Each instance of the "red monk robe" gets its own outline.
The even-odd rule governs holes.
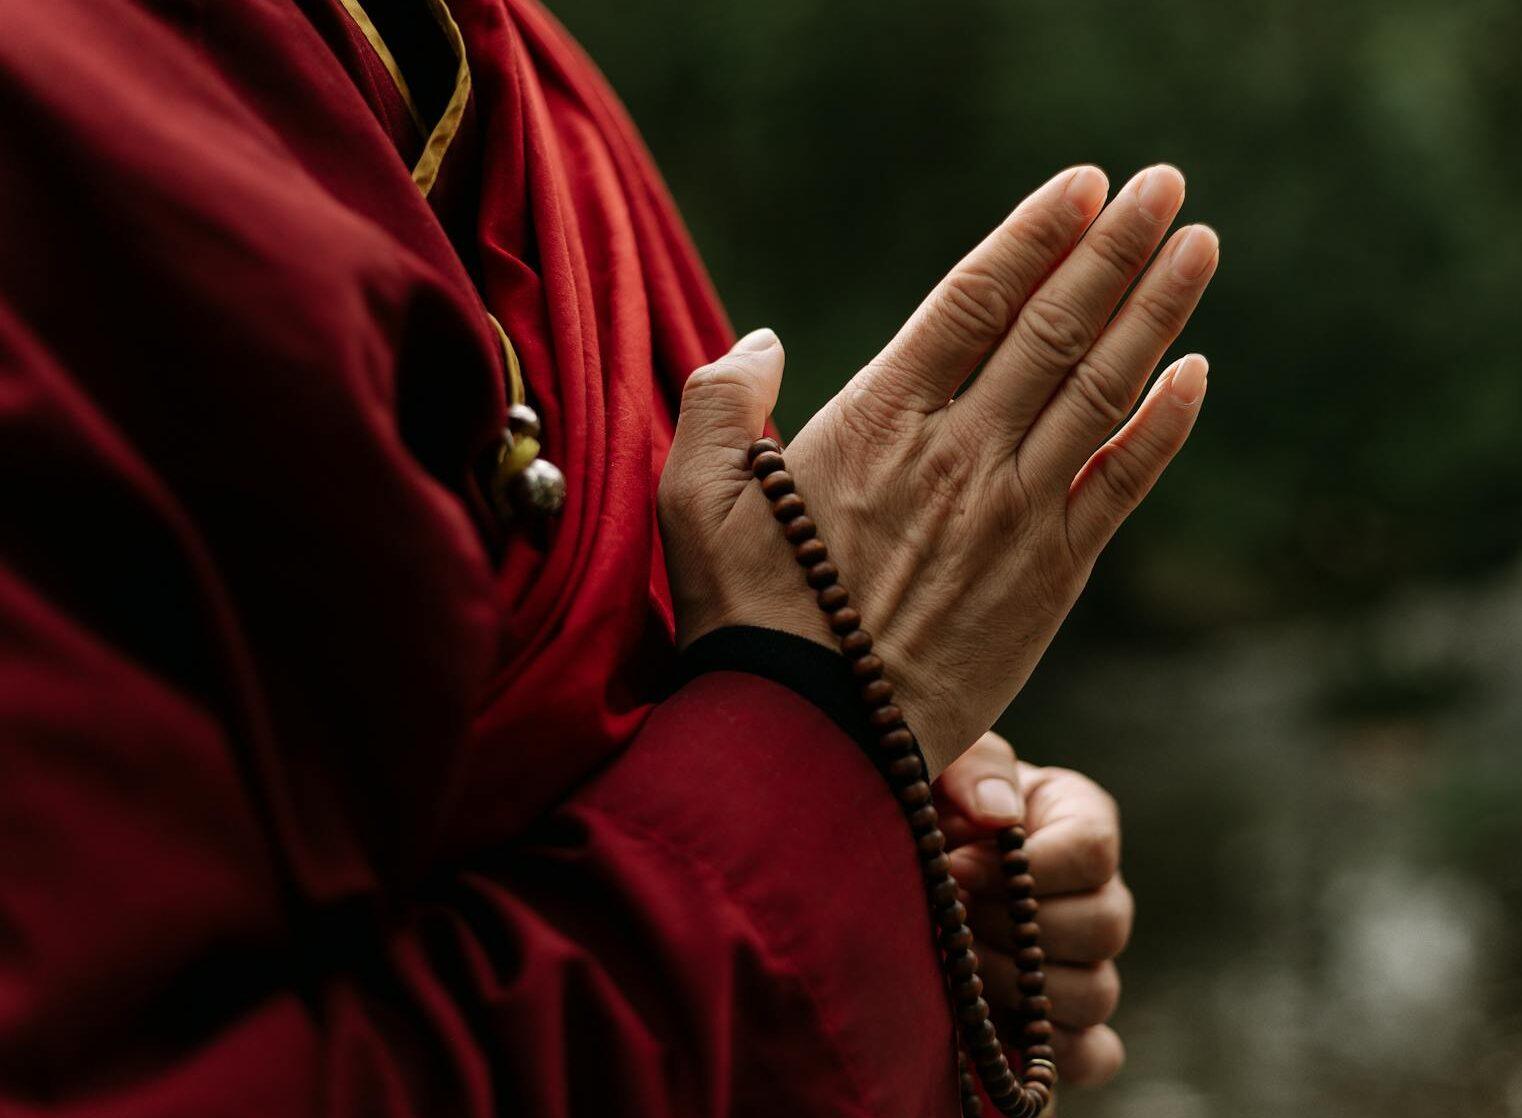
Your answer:
[[[727,348],[729,330],[639,140],[591,66],[532,0],[449,0],[468,56],[471,91],[427,198],[411,175],[424,143],[387,67],[342,0],[8,0],[0,6],[0,923],[0,1116],[914,1115],[956,1111],[948,1022],[908,836],[880,779],[845,733],[795,692],[751,674],[704,675],[664,702],[673,635],[653,503],[683,374]],[[504,422],[504,363],[488,308],[514,339],[569,500],[543,542],[498,540],[473,476]]]

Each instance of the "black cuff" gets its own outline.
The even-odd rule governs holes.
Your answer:
[[[874,740],[849,662],[834,650],[789,632],[749,626],[734,626],[712,631],[697,640],[680,655],[679,670],[682,684],[709,672],[734,671],[760,676],[792,690],[818,707],[848,735],[867,749]]]

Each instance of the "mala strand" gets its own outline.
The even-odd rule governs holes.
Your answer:
[[[900,708],[893,703],[894,688],[844,584],[786,468],[779,443],[765,437],[751,446],[747,462],[786,538],[856,680],[875,741],[875,761],[888,780],[914,837],[960,1042],[959,1065],[963,1113],[974,1118],[983,1112],[978,1080],[998,1111],[1009,1118],[1037,1118],[1051,1102],[1057,1079],[1043,963],[1033,879],[1024,849],[1025,833],[1019,825],[1004,829],[996,836],[1008,890],[1018,972],[1020,1035],[1014,1046],[1021,1056],[1022,1075],[1015,1076],[986,1003],[966,908],[959,899],[922,754]]]

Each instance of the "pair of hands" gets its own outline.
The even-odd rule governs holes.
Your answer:
[[[883,351],[857,373],[787,446],[787,465],[874,641],[934,776],[986,731],[1023,685],[1087,580],[1099,552],[1184,443],[1198,414],[1206,386],[1207,362],[1194,354],[1170,366],[1127,420],[1151,373],[1181,331],[1217,267],[1220,246],[1212,230],[1198,225],[1180,229],[1146,269],[1184,200],[1184,179],[1175,168],[1159,164],[1136,175],[1106,208],[1107,180],[1096,167],[1074,167],[1045,184],[947,275]],[[725,624],[762,625],[835,645],[747,466],[747,447],[760,435],[780,389],[784,356],[775,334],[759,330],[689,378],[660,491],[660,515],[681,645]]]
[[[897,698],[930,764],[956,877],[964,884],[991,1006],[1018,1001],[992,831],[1023,819],[1038,890],[1059,1061],[1068,1082],[1100,1082],[1114,1074],[1124,1057],[1119,1038],[1104,1025],[1120,993],[1113,959],[1130,935],[1131,898],[1118,876],[1118,824],[1111,798],[1078,773],[1017,764],[1006,742],[986,732],[1025,682],[1082,589],[1099,553],[1187,439],[1204,397],[1208,365],[1194,354],[1168,367],[1133,414],[1150,374],[1182,330],[1218,265],[1219,241],[1205,225],[1184,227],[1156,252],[1183,203],[1185,180],[1175,168],[1161,164],[1137,174],[1107,207],[1108,182],[1094,166],[1070,168],[1038,190],[945,277],[884,350],[860,370],[786,448],[787,466],[886,664]],[[762,432],[779,392],[785,357],[776,335],[763,329],[690,377],[660,489],[660,516],[681,646],[722,625],[757,625],[789,631],[834,648],[834,641],[747,467],[747,448]]]

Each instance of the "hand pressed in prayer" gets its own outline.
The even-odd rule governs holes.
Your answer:
[[[1099,552],[1184,443],[1201,408],[1208,366],[1201,356],[1188,356],[1165,370],[1135,414],[1129,414],[1153,370],[1181,331],[1218,265],[1219,241],[1205,225],[1181,228],[1146,267],[1183,203],[1184,177],[1173,167],[1157,166],[1137,174],[1106,207],[1107,181],[1096,167],[1071,168],[1039,189],[940,283],[884,350],[855,375],[786,447],[786,462],[897,689],[897,700],[937,773],[980,736],[1022,687],[1085,584]],[[660,513],[682,644],[718,626],[749,623],[787,630],[833,646],[833,641],[745,462],[779,391],[784,357],[775,334],[760,330],[689,379],[661,490]]]
[[[1120,980],[1114,960],[1129,939],[1134,908],[1131,895],[1119,876],[1120,827],[1115,802],[1103,789],[1079,773],[1018,762],[1007,741],[989,732],[945,771],[935,785],[937,807],[951,848],[952,872],[964,889],[985,983],[984,996],[997,1013],[1012,1010],[1019,1002],[1006,890],[993,837],[998,829],[1022,821],[1029,834],[1026,846],[1040,899],[1047,993],[1052,998],[1053,1043],[1064,1082],[1092,1085],[1107,1082],[1124,1062],[1124,1047],[1117,1033],[1106,1025],[1120,998]]]

